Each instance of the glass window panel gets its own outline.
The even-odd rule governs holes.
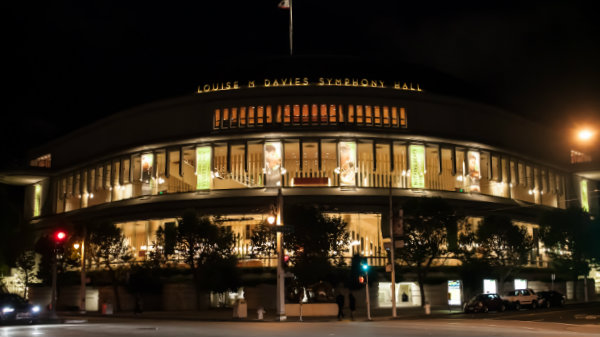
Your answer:
[[[223,128],[228,128],[229,126],[229,110],[228,108],[224,108],[223,110],[222,127]]]
[[[364,123],[363,106],[361,105],[356,105],[356,120],[357,124],[361,125]]]
[[[399,120],[398,111],[397,107],[392,107],[391,111],[392,113],[392,124],[394,127],[398,127],[399,125]]]
[[[213,152],[213,177],[213,188],[218,189],[226,188],[226,183],[223,181],[228,177],[227,166],[227,144],[215,144]]]
[[[264,123],[264,106],[258,106],[257,111],[257,120],[256,122],[257,126],[262,126]]]
[[[123,168],[122,172],[123,172],[122,180],[124,184],[130,183],[130,158],[125,158],[127,159],[123,159]]]
[[[345,122],[344,112],[343,109],[343,105],[339,104],[341,105],[338,105],[338,116],[339,122]]]
[[[168,193],[168,182],[166,176],[166,151],[160,151],[156,153],[156,167],[157,171],[156,175],[156,194],[161,194]]]
[[[328,119],[327,106],[326,104],[321,104],[320,107],[320,123],[323,124],[327,124]]]
[[[327,179],[327,186],[333,186],[338,184],[335,181],[335,171],[337,167],[337,143],[333,140],[321,140],[321,170],[319,176]],[[325,182],[324,179],[321,183]]]
[[[381,114],[381,110],[380,106],[374,106],[373,111],[374,109],[374,124],[377,126],[381,126],[382,124]]]
[[[284,108],[284,123],[285,125],[289,125],[291,121],[291,106],[289,105],[285,105]]]
[[[183,187],[183,178],[180,174],[180,151],[176,149],[171,149],[173,150],[169,150],[169,177],[165,180],[167,180],[167,193],[176,193],[186,191]]]
[[[400,123],[401,127],[406,127],[407,125],[407,121],[405,108],[401,107],[403,108],[400,108]]]
[[[354,109],[354,105],[348,105],[348,123],[353,124],[355,122]]]
[[[265,110],[266,116],[266,122],[269,126],[270,125],[273,123],[273,116],[272,107],[271,105],[267,105],[266,108],[266,112]]]
[[[293,179],[300,176],[300,161],[299,140],[293,140],[291,141],[286,141],[284,144],[284,167],[286,171],[284,175],[284,186],[293,186]]]
[[[245,144],[237,144],[235,145],[231,145],[230,150],[230,174],[228,178],[231,182],[230,188],[246,188],[246,182],[245,157]]]
[[[317,124],[318,122],[318,113],[319,115],[318,107],[316,104],[312,104],[311,107],[311,124]]]
[[[220,109],[215,109],[214,114],[214,128],[218,129],[219,127],[220,129],[221,121],[221,113]]]
[[[240,114],[239,118],[240,122],[240,127],[245,127],[247,124],[247,118],[246,120],[247,114],[247,107],[241,107],[240,110]]]
[[[283,106],[279,105],[277,107],[277,116],[276,120],[278,124],[281,124],[282,122],[282,107]]]
[[[256,107],[252,106],[248,108],[248,120],[247,122],[249,127],[254,127],[255,123],[255,108]]]
[[[182,166],[183,175],[184,191],[195,191],[197,182],[196,169],[196,154],[195,147],[185,147],[183,150],[183,168]]]
[[[337,109],[336,105],[332,104],[329,107],[329,122],[332,123],[336,123],[337,121]]]
[[[383,109],[383,126],[390,126],[390,110],[388,106],[384,106]]]
[[[303,168],[303,177],[312,177],[317,176],[319,159],[318,154],[318,144],[315,142],[305,142],[302,144]]]
[[[358,179],[357,184],[361,187],[372,187],[374,179],[373,150],[373,145],[371,141],[366,141],[358,143],[358,161],[357,165]]]
[[[376,144],[376,170],[375,183],[376,187],[389,187],[389,185],[391,174],[391,167],[390,148],[390,144]]]
[[[455,174],[454,176],[453,172],[452,149],[448,148],[441,148],[442,164],[442,168],[440,184],[439,189],[448,191],[452,191],[455,189],[456,179]]]
[[[293,123],[296,124],[300,124],[300,117],[301,113],[300,109],[300,105],[296,104],[294,104],[293,107]]]
[[[302,107],[302,120],[301,120],[303,125],[308,125],[309,123],[309,115],[310,113],[308,104],[303,104]]]
[[[121,171],[120,168],[120,162],[115,160],[112,164],[112,171],[113,173],[111,178],[112,182],[113,189],[112,190],[112,201],[115,201],[122,200],[123,188],[123,187],[120,183],[120,179],[119,179]]]
[[[368,106],[365,106],[365,124],[368,125],[372,125],[373,121],[372,111],[372,107],[370,105],[366,105]]]
[[[231,107],[231,122],[230,126],[233,127],[237,127],[238,125],[238,109],[237,107],[233,107],[232,109]]]
[[[248,157],[247,155],[248,162],[248,174],[247,187],[260,187],[264,186],[263,178],[264,170],[264,147],[262,143],[248,143]]]

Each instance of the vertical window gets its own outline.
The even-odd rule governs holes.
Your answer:
[[[354,105],[348,105],[348,123],[353,124],[355,122],[354,109]]]
[[[245,159],[245,144],[238,145],[230,145],[230,156],[229,160],[230,170],[229,178],[231,181],[231,185],[237,188],[241,188],[245,187],[246,180]]]
[[[223,110],[222,127],[224,128],[228,128],[229,126],[229,110],[228,108],[224,108]]]
[[[392,126],[394,127],[398,127],[399,125],[399,120],[398,111],[397,107],[392,107]]]
[[[329,107],[329,122],[333,124],[335,124],[337,121],[337,109],[336,105],[332,104]]]
[[[320,123],[323,124],[327,124],[328,119],[327,106],[328,105],[322,104],[320,106]]]
[[[156,153],[156,172],[155,177],[156,175],[156,191],[153,191],[153,194],[163,194],[168,192],[167,190],[166,167],[166,151],[160,151]]]
[[[382,125],[381,114],[381,110],[380,106],[374,106],[374,123],[376,126],[380,126]]]
[[[256,122],[257,126],[263,126],[264,122],[264,106],[260,105],[262,106],[258,106],[257,111],[257,120]]]
[[[231,107],[231,122],[230,127],[234,128],[237,127],[238,127],[238,109],[237,107],[233,107],[232,109]]]
[[[279,105],[277,107],[277,113],[276,122],[279,124],[283,123],[282,122],[282,107],[283,106]]]
[[[373,122],[372,109],[373,108],[369,105],[368,105],[366,106],[365,107],[365,123],[366,125],[371,126]]]
[[[317,104],[312,104],[311,107],[311,124],[318,124],[318,115],[319,113]]]
[[[125,158],[127,159],[123,159],[123,166],[122,170],[123,174],[122,179],[123,183],[126,184],[130,183],[130,158]]]
[[[296,140],[284,142],[284,168],[286,169],[286,173],[284,175],[284,186],[293,186],[293,179],[300,176],[300,157],[299,142]]]
[[[183,157],[182,168],[184,187],[184,191],[195,191],[197,183],[196,168],[196,154],[195,147],[185,147],[183,150]]]
[[[213,165],[213,188],[218,189],[223,189],[227,188],[225,180],[228,174],[227,169],[227,144],[214,144],[213,159],[212,161]]]
[[[303,174],[304,177],[316,177],[319,167],[318,144],[315,142],[305,142],[302,144]]]
[[[288,104],[287,103],[284,107],[284,123],[285,125],[289,125],[291,121],[291,106]]]
[[[250,106],[248,110],[248,126],[250,127],[254,127],[255,123],[255,108],[254,106]]]
[[[319,176],[322,177],[327,178],[327,185],[330,186],[337,185],[335,181],[335,172],[337,165],[337,143],[333,140],[321,140],[321,168]]]
[[[358,178],[357,185],[361,187],[369,187],[373,186],[374,176],[374,170],[373,145],[372,141],[367,141],[358,143],[358,159],[357,168]]]
[[[343,105],[339,104],[341,105],[338,105],[338,121],[342,123],[346,122],[345,121],[345,115],[343,109]]]
[[[170,149],[169,152],[169,177],[165,180],[167,180],[167,193],[175,193],[183,191],[183,178],[180,174],[180,151],[177,149]]]
[[[309,123],[309,113],[310,115],[309,107],[307,104],[303,104],[302,107],[302,117],[301,121],[303,125],[308,125]]]
[[[273,118],[272,107],[271,105],[267,105],[266,108],[266,122],[268,125],[272,125],[273,123]]]
[[[240,108],[240,114],[239,118],[240,122],[240,127],[245,127],[247,123],[246,118],[246,112],[247,108],[245,106]]]
[[[390,148],[390,144],[376,144],[376,156],[375,160],[376,164],[376,170],[375,185],[378,187],[389,187],[389,183],[391,174],[391,167]]]
[[[260,187],[264,186],[263,178],[264,160],[264,148],[263,143],[249,143],[248,146],[247,162],[248,170],[248,178],[246,183],[247,187]]]
[[[383,109],[383,126],[389,127],[390,125],[390,113],[389,108],[388,106],[384,106]]]
[[[363,106],[361,105],[357,105],[356,108],[356,120],[357,124],[362,125],[363,125],[364,121],[363,110]]]
[[[215,109],[214,114],[214,127],[215,129],[219,129],[221,124],[221,113],[220,109]]]
[[[300,105],[296,104],[294,104],[293,107],[293,123],[297,125],[300,124],[300,113],[301,115],[300,109]]]
[[[405,108],[401,107],[403,108],[400,108],[400,126],[404,128],[407,127],[407,121]]]

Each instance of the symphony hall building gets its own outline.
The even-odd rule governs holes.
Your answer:
[[[563,136],[554,130],[497,108],[437,92],[425,82],[400,78],[388,80],[348,75],[344,76],[293,76],[202,82],[187,96],[145,104],[112,115],[33,150],[30,157],[31,170],[0,174],[0,181],[27,185],[25,205],[26,214],[39,229],[51,228],[58,218],[73,224],[106,219],[121,227],[137,259],[144,259],[151,249],[156,228],[177,221],[185,209],[197,209],[201,214],[220,216],[236,235],[236,251],[242,260],[250,259],[252,229],[269,215],[281,190],[285,204],[304,203],[321,205],[328,214],[338,215],[348,222],[352,245],[349,254],[359,253],[372,258],[373,264],[385,265],[385,242],[389,241],[388,218],[389,193],[395,206],[415,197],[441,197],[465,212],[474,227],[488,214],[506,214],[526,229],[536,241],[539,229],[536,221],[541,211],[576,204],[593,213],[598,214],[598,198],[591,195],[598,190],[598,180],[576,173],[571,166],[572,153]],[[541,243],[537,241],[528,266],[543,268],[549,265]]]

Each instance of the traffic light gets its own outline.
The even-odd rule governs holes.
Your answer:
[[[66,232],[61,230],[59,230],[55,232],[53,237],[56,244],[60,244],[62,243],[66,240],[67,236]]]
[[[362,263],[361,264],[361,268],[365,273],[368,272],[370,266],[365,262],[364,262]]]
[[[283,255],[282,262],[282,266],[285,268],[289,267],[290,257],[289,255]]]
[[[365,280],[364,275],[363,277],[362,275],[358,277],[358,280],[359,284],[364,284]]]

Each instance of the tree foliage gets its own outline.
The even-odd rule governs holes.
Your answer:
[[[19,280],[23,286],[24,290],[23,297],[27,299],[28,297],[28,287],[38,279],[34,276],[34,272],[36,265],[36,254],[33,250],[28,250],[21,253],[17,258],[16,263],[19,273]]]
[[[201,298],[201,290],[211,290],[217,292],[223,292],[229,290],[236,290],[240,283],[240,278],[237,269],[237,259],[233,251],[235,240],[230,228],[218,225],[207,217],[199,217],[195,211],[186,211],[180,220],[177,229],[177,241],[176,249],[183,254],[185,261],[191,269],[196,288],[198,308],[202,307]]]
[[[269,225],[265,220],[256,226],[252,233],[251,239],[252,251],[252,256],[258,256],[270,258],[272,256],[277,255],[276,236],[275,225]]]
[[[528,234],[526,228],[515,225],[509,217],[502,215],[491,215],[485,217],[482,223],[478,228],[476,233],[478,246],[478,252],[488,263],[494,270],[499,281],[500,288],[511,277],[516,275],[519,271],[521,267],[527,264],[530,253],[533,247],[533,239]]]
[[[439,259],[443,259],[447,257],[449,253],[448,244],[448,233],[455,233],[457,224],[460,217],[457,213],[447,202],[440,198],[429,198],[428,197],[409,199],[403,206],[404,212],[404,235],[401,237],[404,242],[404,246],[397,249],[397,258],[416,271],[419,285],[421,292],[421,304],[424,305],[426,301],[424,293],[424,281],[434,261]]]
[[[120,312],[121,308],[120,298],[118,288],[118,282],[115,265],[128,262],[132,257],[129,246],[126,241],[121,229],[112,223],[103,222],[90,227],[88,251],[91,257],[95,260],[98,265],[106,268],[109,272],[111,277],[116,304],[116,310]]]
[[[284,234],[284,246],[291,254],[290,259],[293,264],[292,270],[299,285],[305,287],[326,279],[327,275],[332,273],[333,264],[343,265],[343,253],[347,251],[350,237],[347,228],[348,224],[339,217],[324,215],[320,209],[315,206],[301,205],[296,205],[291,207],[287,207],[284,213],[284,226],[289,226],[292,230]]]
[[[592,220],[589,214],[580,208],[572,207],[566,210],[558,209],[554,209],[543,213],[540,219],[540,236],[546,247],[549,247],[548,253],[552,259],[554,268],[561,272],[566,272],[576,281],[579,276],[588,274],[592,265],[597,264],[600,260],[599,246],[596,241],[600,234],[600,222]]]

